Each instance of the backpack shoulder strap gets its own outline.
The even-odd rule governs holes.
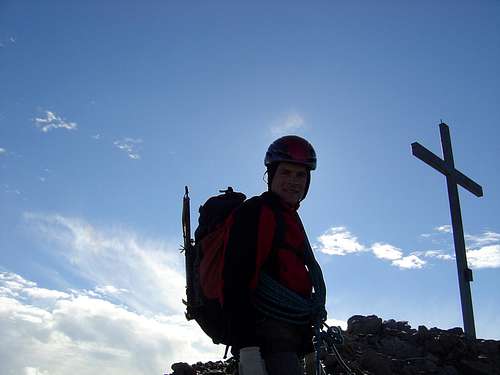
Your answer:
[[[277,249],[284,243],[285,235],[285,225],[283,215],[281,211],[276,207],[271,204],[266,204],[266,205],[272,213],[275,224],[275,230],[273,235],[271,248],[268,256],[266,260],[263,265],[263,270],[267,272],[269,275],[274,276],[278,274],[278,266]]]
[[[283,244],[285,236],[285,225],[283,216],[282,212],[278,209],[276,208],[272,208],[276,224],[276,228],[273,240],[273,249],[276,249],[279,245]]]
[[[276,197],[271,196],[268,191],[260,196],[264,205],[265,205],[272,211],[274,218],[276,227],[275,228],[275,233],[273,239],[273,248],[276,248],[276,246],[281,244],[284,242],[285,234],[285,224],[283,214],[277,205]]]

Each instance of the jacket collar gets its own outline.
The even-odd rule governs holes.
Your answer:
[[[261,195],[264,200],[268,203],[274,207],[278,208],[278,207],[282,209],[287,211],[296,212],[300,206],[300,202],[299,204],[298,202],[296,206],[291,206],[287,204],[275,193],[271,191],[267,191],[261,194]]]

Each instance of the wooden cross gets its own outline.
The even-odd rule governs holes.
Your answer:
[[[457,268],[465,335],[469,338],[475,339],[476,337],[473,312],[473,308],[470,287],[470,282],[473,281],[472,270],[468,268],[467,262],[463,228],[457,184],[461,186],[478,197],[483,196],[483,192],[482,187],[460,172],[455,169],[450,136],[449,127],[443,122],[439,124],[444,161],[430,151],[416,142],[411,144],[413,155],[425,162],[446,176],[452,223]]]

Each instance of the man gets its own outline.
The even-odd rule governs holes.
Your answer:
[[[316,168],[316,154],[309,142],[299,136],[285,136],[272,143],[266,153],[265,162],[268,178],[268,191],[245,202],[236,213],[226,249],[224,272],[224,308],[229,315],[231,340],[233,344],[233,353],[240,358],[239,369],[240,375],[303,375],[303,366],[301,360],[305,354],[313,352],[312,337],[312,325],[321,323],[326,319],[324,282],[319,266],[315,260],[297,211],[309,188],[311,176],[310,172]]]

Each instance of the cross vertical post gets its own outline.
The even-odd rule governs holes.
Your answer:
[[[468,268],[467,261],[462,219],[458,190],[458,185],[460,185],[474,194],[479,197],[483,196],[483,192],[482,187],[455,169],[452,149],[449,129],[446,124],[440,122],[439,126],[444,160],[438,157],[417,142],[412,143],[412,154],[442,173],[446,176],[452,224],[460,293],[465,335],[469,338],[474,339],[476,338],[470,282],[473,281],[472,270]]]
[[[461,211],[457,184],[451,175],[446,176],[451,216],[457,268],[463,320],[465,333],[472,338],[476,338],[472,301],[470,284],[473,280],[472,272],[468,267],[467,263]],[[440,131],[444,160],[450,170],[455,170],[449,128],[441,122],[440,127]]]

